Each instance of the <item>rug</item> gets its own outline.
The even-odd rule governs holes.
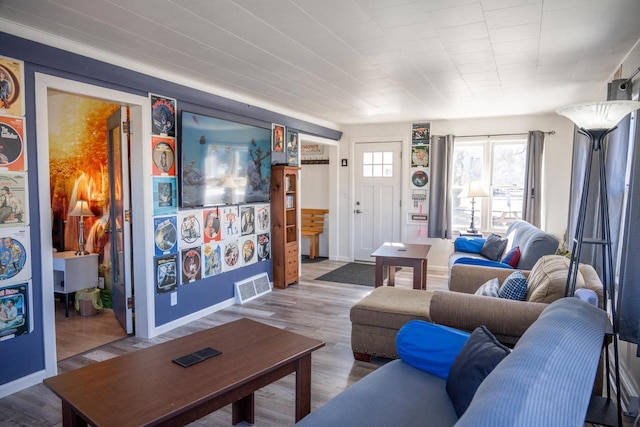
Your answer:
[[[307,255],[301,255],[301,263],[303,264],[316,263],[328,260],[328,257],[316,257],[313,259],[309,258],[309,256]]]
[[[375,265],[369,264],[349,263],[321,276],[316,278],[316,280],[344,283],[375,287]],[[386,280],[386,267],[384,270],[384,277]],[[396,266],[396,271],[400,270]]]

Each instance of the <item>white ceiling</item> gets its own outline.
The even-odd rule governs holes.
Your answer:
[[[161,77],[178,76],[177,81],[278,111],[335,124],[345,124],[530,114],[554,111],[557,106],[594,99],[640,37],[640,0],[54,0],[0,0],[0,17],[3,31],[22,34],[37,28],[39,36],[32,39],[78,51],[84,50],[68,40],[92,47],[80,52],[104,60],[107,53],[119,56],[109,62],[150,73],[150,65]]]

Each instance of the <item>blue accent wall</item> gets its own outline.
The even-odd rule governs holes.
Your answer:
[[[34,83],[34,73],[38,72],[146,97],[149,92],[177,99],[178,108],[228,119],[259,125],[278,123],[307,134],[338,140],[342,133],[336,130],[222,97],[92,59],[0,32],[0,55],[24,61],[24,92],[26,112],[26,129],[30,218],[33,314],[33,332],[0,343],[0,386],[45,369],[42,307],[43,303],[42,286],[42,268],[39,251],[52,249],[42,247],[40,239],[40,212],[49,215],[49,207],[39,207],[39,192],[50,190],[38,188],[36,121]],[[233,282],[264,272],[271,274],[273,263],[269,260],[179,287],[177,305],[172,307],[170,303],[170,293],[155,296],[156,326],[164,324],[204,309],[233,297]]]

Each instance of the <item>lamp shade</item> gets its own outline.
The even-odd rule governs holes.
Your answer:
[[[470,181],[468,185],[467,192],[466,196],[470,198],[479,197],[488,197],[489,193],[484,186],[481,181]]]
[[[610,129],[614,127],[627,115],[635,110],[640,109],[640,102],[634,101],[603,101],[599,102],[593,102],[569,105],[558,109],[556,112],[570,119],[580,128],[588,130],[599,129]]]
[[[84,200],[78,200],[74,208],[68,215],[71,216],[77,216],[90,217],[94,216],[94,214],[89,207],[88,201]]]

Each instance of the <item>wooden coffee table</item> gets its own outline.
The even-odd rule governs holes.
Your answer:
[[[247,319],[242,319],[176,339],[65,373],[44,380],[44,384],[62,399],[63,426],[87,425],[110,426],[185,425],[231,403],[233,425],[243,421],[254,424],[254,392],[259,389],[291,373],[296,372],[296,389],[295,420],[298,421],[310,412],[311,374],[311,353],[324,346],[323,342]],[[222,354],[185,368],[173,363],[173,359],[206,347],[211,347],[220,350]]]
[[[419,289],[426,290],[427,274],[427,257],[432,245],[418,244],[396,243],[386,242],[370,255],[376,259],[375,287],[383,286],[383,275],[384,267],[388,267],[388,286],[394,286],[395,282],[395,267],[400,266],[413,267],[413,289]]]

